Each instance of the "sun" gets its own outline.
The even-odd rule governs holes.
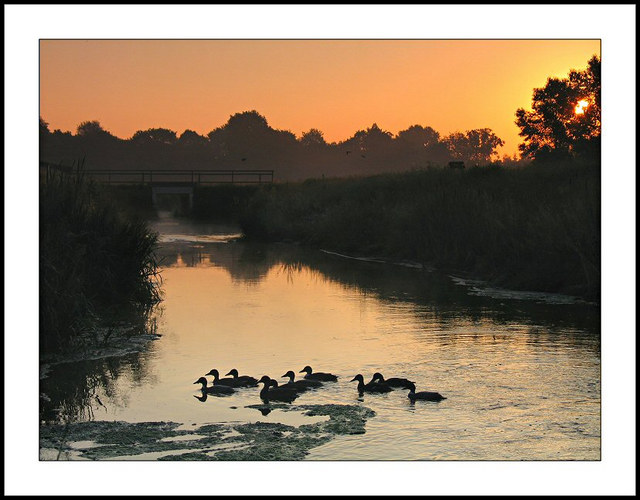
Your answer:
[[[575,107],[575,113],[576,115],[580,115],[584,114],[586,109],[589,105],[589,102],[586,100],[580,100]]]

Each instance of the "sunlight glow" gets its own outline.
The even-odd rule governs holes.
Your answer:
[[[586,109],[589,105],[589,102],[586,100],[580,100],[576,106],[575,109],[575,113],[576,115],[580,115],[584,114]]]

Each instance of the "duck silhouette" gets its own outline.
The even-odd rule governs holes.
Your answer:
[[[408,394],[408,398],[413,402],[417,400],[434,401],[440,401],[446,399],[448,399],[437,392],[431,392],[427,391],[415,392],[415,384],[410,383],[408,388],[410,391]]]
[[[219,373],[217,369],[213,369],[205,375],[210,375],[214,377],[212,384],[214,385],[224,385],[232,387],[236,386],[236,378],[220,378]]]
[[[202,384],[201,389],[203,393],[215,395],[229,395],[235,392],[233,388],[228,386],[222,385],[214,385],[207,387],[207,380],[205,377],[201,377],[193,384]]]
[[[402,388],[409,389],[409,385],[415,383],[405,378],[397,378],[393,377],[386,380],[381,373],[377,372],[373,375],[373,379],[380,383],[385,383],[389,386],[393,388]]]
[[[276,381],[265,375],[258,382],[265,384],[260,392],[260,398],[267,403],[270,401],[291,402],[298,397],[297,391],[283,387],[278,387],[277,381]]]
[[[357,389],[359,393],[367,392],[374,393],[385,393],[394,390],[386,384],[377,382],[374,377],[369,383],[365,384],[363,376],[361,374],[357,374],[350,382],[358,381]]]
[[[295,381],[295,374],[291,369],[281,377],[289,377],[289,381],[280,387],[290,388],[295,390],[299,392],[307,390],[313,388],[317,388],[323,385],[319,380],[312,380],[306,379]]]
[[[235,368],[231,370],[225,375],[231,375],[235,383],[234,386],[237,387],[254,387],[258,385],[258,380],[253,377],[245,375],[239,376],[238,372]]]
[[[337,381],[338,376],[328,373],[324,373],[320,372],[314,373],[311,367],[307,365],[299,372],[301,373],[305,372],[306,374],[304,378],[309,380],[328,381]]]

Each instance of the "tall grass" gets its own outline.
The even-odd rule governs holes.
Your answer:
[[[157,236],[150,232],[145,222],[128,217],[101,196],[96,186],[82,176],[82,172],[80,168],[74,173],[51,171],[40,177],[40,352],[54,352],[69,348],[82,334],[107,320],[111,321],[129,312],[146,310],[158,301],[157,268],[154,252]]]
[[[569,293],[598,298],[600,289],[600,165],[557,164],[553,165],[533,165],[516,169],[485,167],[463,170],[435,169],[348,179],[311,180],[296,184],[275,184],[256,192],[240,221],[246,237],[265,240],[290,240],[340,251],[427,262],[439,267],[478,276],[510,288]]]

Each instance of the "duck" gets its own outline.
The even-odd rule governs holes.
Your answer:
[[[371,392],[382,393],[389,392],[393,390],[391,387],[384,383],[376,382],[375,377],[367,384],[364,383],[364,379],[362,375],[358,374],[350,381],[352,382],[357,380],[359,382],[357,388],[359,393],[367,392]]]
[[[260,392],[260,398],[267,402],[272,401],[291,402],[298,397],[298,393],[291,389],[283,387],[278,387],[277,381],[276,381],[265,375],[259,381],[259,383],[263,383],[264,387]]]
[[[214,385],[207,387],[207,380],[205,377],[201,377],[193,384],[202,384],[201,390],[206,394],[223,395],[229,395],[235,392],[233,388],[228,386],[222,385]]]
[[[393,388],[402,388],[409,389],[409,384],[415,384],[415,383],[405,378],[399,378],[393,377],[386,380],[381,373],[377,372],[373,375],[373,379],[380,383],[385,383],[389,386]]]
[[[328,373],[321,373],[323,372],[313,373],[311,366],[306,365],[300,372],[301,373],[305,372],[306,374],[304,378],[309,380],[328,381],[337,381],[338,376]]]
[[[219,377],[219,373],[217,369],[212,369],[211,371],[204,375],[210,375],[214,377],[213,385],[223,385],[232,387],[236,385],[236,380],[233,378],[226,378],[220,379]]]
[[[284,377],[289,377],[289,381],[281,387],[291,388],[299,392],[307,390],[307,389],[320,387],[324,384],[317,380],[310,380],[306,379],[295,381],[295,373],[291,370],[281,376]]]
[[[446,399],[448,399],[437,392],[422,391],[417,393],[415,391],[415,384],[410,382],[407,388],[411,391],[408,393],[408,397],[412,402],[416,400],[439,401]]]
[[[258,385],[258,380],[253,377],[245,375],[239,377],[238,371],[234,368],[227,373],[226,376],[231,375],[235,382],[235,386],[240,387],[240,386],[245,387],[254,387]]]

